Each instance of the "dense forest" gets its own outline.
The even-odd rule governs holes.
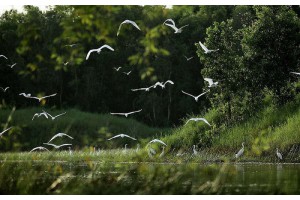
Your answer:
[[[0,18],[0,53],[9,59],[0,58],[0,87],[10,87],[7,92],[0,91],[1,109],[16,106],[17,110],[28,107],[42,106],[48,108],[64,109],[75,108],[88,112],[99,113],[124,112],[142,109],[144,110],[132,117],[151,126],[158,127],[170,127],[182,124],[182,119],[192,115],[203,115],[210,109],[217,109],[226,124],[241,121],[259,111],[271,95],[275,105],[282,105],[294,99],[299,89],[298,77],[289,73],[300,70],[300,6],[174,6],[170,9],[163,6],[55,6],[44,12],[33,6],[24,6],[25,12],[20,13],[15,10],[6,11]],[[205,76],[219,82],[218,87],[212,88],[196,102],[193,98],[183,94],[181,90],[196,95],[208,90],[208,84],[204,80]],[[56,97],[38,103],[34,100],[25,100],[18,94],[24,92],[38,96],[58,93]],[[163,81],[172,80],[175,85],[167,84],[164,89],[158,88],[148,91],[134,91],[130,89],[148,87],[158,81]],[[99,54],[94,54],[87,61],[85,58],[88,51],[99,47],[105,44],[111,45],[115,51],[104,50]],[[177,27],[188,25],[181,33],[174,33],[173,29],[163,24],[169,18],[174,20]],[[126,19],[134,20],[138,25],[140,30],[125,24],[117,37],[118,26]],[[210,49],[220,49],[214,53],[206,54],[200,46],[200,41]],[[13,68],[7,66],[17,63]],[[123,73],[131,71],[130,76]],[[119,72],[114,69],[120,67]]]

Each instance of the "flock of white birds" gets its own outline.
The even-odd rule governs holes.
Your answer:
[[[163,145],[162,151],[159,157],[161,157],[165,154],[164,149],[167,145],[162,141],[158,139],[153,139],[147,144],[149,156],[156,154],[156,152],[151,146],[152,143],[158,143]],[[51,138],[45,145],[52,146],[56,149],[58,149],[64,146],[70,146],[73,144],[66,144],[56,145],[51,143],[55,138],[60,137],[67,137],[71,139],[74,138],[64,133],[58,133]],[[168,80],[164,82],[157,82],[153,85],[144,88],[130,89],[133,91],[148,91],[152,88],[159,86],[164,89],[167,83],[174,85],[174,81]],[[172,19],[168,19],[162,24],[173,28],[175,34],[183,32],[183,28],[188,27],[188,24],[183,26],[179,28],[176,27],[175,23]],[[106,44],[98,48],[89,50],[86,56],[86,60],[88,60],[93,52],[97,52],[99,54],[105,48],[109,50],[114,51],[112,47]],[[37,117],[44,116],[47,120],[50,116],[50,119],[55,120],[56,118],[66,114],[66,112],[55,116],[54,117],[50,114],[43,110],[43,112],[34,114],[32,121]],[[18,94],[26,98],[37,99],[39,102],[47,98],[56,96],[56,93],[47,96],[39,97],[31,96],[30,92],[29,94],[22,93]],[[141,30],[137,24],[133,21],[129,20],[125,20],[120,24],[117,32],[117,36],[120,34],[121,28],[124,24],[130,24],[139,30]],[[199,40],[199,46],[203,49],[205,54],[206,54],[218,51],[220,49],[215,49],[213,50],[209,49],[203,44]],[[218,82],[214,82],[212,78],[204,78],[204,80],[208,82],[208,88],[218,87]],[[197,96],[188,93],[182,90],[182,93],[192,97],[193,97],[197,103],[199,98],[209,92],[210,90],[204,92]],[[192,121],[202,121],[209,126],[213,126],[204,118],[192,118],[187,121],[185,125]],[[115,136],[108,139],[108,141],[117,138],[128,138],[134,140],[138,140],[126,134],[120,134]],[[115,115],[122,115],[126,117],[132,114],[138,113],[142,111],[142,109],[139,110],[125,113],[109,113]],[[242,143],[242,147],[235,156],[237,160],[244,152],[244,143]],[[49,151],[48,149],[42,146],[40,146],[32,149],[30,152],[38,150],[44,150]],[[277,147],[276,155],[281,161],[282,156]],[[0,139],[3,134],[11,129],[12,127],[3,130],[0,134]],[[193,145],[193,155],[197,155],[196,145]],[[0,87],[3,92],[6,92],[10,87]],[[7,65],[11,68],[18,64],[16,63]],[[190,60],[194,57],[187,58],[189,57],[184,56],[188,62]],[[0,58],[9,59],[4,55],[0,55]],[[64,45],[66,46],[73,47],[78,44],[72,44],[70,45]],[[122,72],[129,76],[131,71],[127,72]],[[123,67],[113,68],[118,71]],[[290,72],[294,74],[300,75],[300,73],[296,72]],[[125,144],[125,149],[126,151],[127,144]],[[64,65],[68,65],[67,61]],[[139,143],[138,145],[137,151],[139,148]]]

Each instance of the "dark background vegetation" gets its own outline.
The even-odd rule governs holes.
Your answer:
[[[217,110],[218,125],[230,126],[255,115],[270,101],[276,105],[282,105],[294,100],[299,89],[298,77],[290,74],[290,71],[300,71],[300,6],[175,6],[171,9],[161,6],[56,6],[44,12],[33,6],[25,6],[25,13],[19,13],[14,10],[5,12],[0,18],[0,54],[6,55],[10,60],[0,59],[0,87],[11,87],[6,93],[0,92],[1,109],[10,109],[15,105],[17,110],[38,106],[47,109],[78,109],[82,111],[95,113],[126,112],[141,109],[144,111],[130,117],[153,127],[173,127],[183,124],[182,119],[194,115],[204,116],[209,110]],[[202,80],[205,76],[220,82],[219,87],[213,89],[196,103],[193,98],[182,94],[181,89],[196,96],[207,89],[207,84]],[[175,85],[167,85],[164,90],[157,88],[148,92],[131,92],[132,88],[147,87],[158,81],[165,81],[169,79],[174,81]],[[48,99],[42,103],[19,96],[22,91],[34,95],[44,95],[59,93],[56,97]],[[162,24],[167,18],[172,18],[178,27],[189,24],[180,34],[174,34],[174,30]],[[87,62],[85,59],[87,52],[106,44],[112,46],[116,51],[103,50],[100,54],[92,54]],[[119,36],[116,35],[120,23],[126,19],[133,20],[140,26],[141,32],[130,25],[123,25]],[[205,54],[199,46],[199,40],[211,49],[220,49],[217,53]],[[131,70],[131,75],[127,76],[120,72]],[[16,63],[18,64],[12,69],[6,65]],[[123,67],[118,73],[112,68]],[[65,46],[74,43],[79,44],[74,47]],[[215,134],[215,130],[210,132],[210,139]],[[184,56],[193,57],[189,62]],[[211,144],[211,139],[205,142]]]

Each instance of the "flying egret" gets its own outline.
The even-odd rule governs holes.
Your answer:
[[[142,91],[140,90],[148,91],[155,86],[149,86],[151,87],[143,88],[131,89],[131,91]]]
[[[198,153],[198,151],[196,149],[196,145],[193,145],[193,155],[197,155]]]
[[[187,95],[191,96],[196,100],[194,101],[198,102],[198,98],[207,93],[208,91],[209,93],[209,90],[197,96],[192,95],[186,92],[185,93],[182,89],[182,93],[183,93]]]
[[[121,72],[127,75],[128,77],[132,71],[128,71],[130,72]]]
[[[208,85],[209,89],[211,87],[216,87],[218,84],[218,82],[213,82],[213,79],[209,78],[205,78],[203,79],[209,83],[209,87]]]
[[[48,119],[48,118],[47,114],[43,111],[42,113],[35,113],[33,116],[32,120],[34,120],[35,117],[39,117],[43,115]]]
[[[109,114],[116,115],[125,115],[123,116],[128,117],[128,115],[133,114],[139,112],[141,112],[143,110],[141,109],[137,111],[134,111],[126,113],[111,113]]]
[[[44,144],[52,146],[57,149],[58,149],[64,146],[69,146],[73,144],[67,144],[57,145],[50,143],[42,143]]]
[[[66,114],[66,112],[59,114],[55,116],[53,116],[47,112],[43,110],[43,112],[44,112],[50,117],[51,117],[52,120],[54,120],[58,117]]]
[[[37,150],[45,150],[49,151],[47,148],[40,146],[38,147],[33,148],[30,152]]]
[[[192,57],[189,58],[184,55],[184,56],[186,59],[188,61],[194,58]]]
[[[121,67],[119,66],[118,68],[114,67],[115,70],[118,71],[123,67]]]
[[[237,154],[235,154],[236,159],[237,159],[243,154],[244,150],[244,141],[242,144],[242,148],[239,150]]]
[[[122,22],[119,26],[118,32],[117,33],[117,37],[119,35],[122,25],[127,23],[131,24],[139,30],[141,30],[135,22],[130,20],[126,20]]]
[[[74,43],[74,44],[64,45],[66,47],[71,47],[72,48],[80,44]]]
[[[16,63],[10,65],[9,64],[6,66],[10,66],[8,67],[12,68],[16,65],[18,64]]]
[[[65,67],[67,65],[70,63],[68,62],[65,62],[63,63]]]
[[[202,48],[205,52],[204,51],[205,54],[217,51],[220,49],[212,50],[210,50],[199,41],[199,43]]]
[[[282,155],[278,150],[278,148],[275,149],[277,150],[276,153],[277,157],[281,160],[282,160]]]
[[[5,55],[0,55],[0,59],[2,56],[3,58],[8,59]]]
[[[9,87],[3,88],[4,87],[0,87],[3,91],[4,92],[8,91],[6,90],[9,89]]]
[[[204,122],[210,126],[211,126],[208,121],[204,118],[192,118],[188,120],[185,125],[190,121],[195,121],[195,122],[199,121],[203,121]]]
[[[0,133],[0,137],[2,137],[3,134],[11,129],[13,127],[11,127],[6,129]]]
[[[66,136],[70,138],[70,139],[74,139],[74,138],[64,133],[59,133],[55,135],[49,140],[48,144],[49,143],[57,137],[61,137]]]
[[[300,73],[298,72],[289,72],[296,75],[300,75]]]
[[[173,33],[177,34],[175,33],[181,33],[183,28],[189,25],[185,25],[180,28],[178,28],[175,26],[175,22],[171,19],[167,19],[163,24],[168,26],[174,29],[176,31]],[[173,23],[171,24],[165,23],[167,22],[167,21]]]
[[[148,147],[149,144],[156,143],[160,143],[166,146],[167,146],[164,142],[158,139],[154,139],[150,141],[147,145]]]
[[[157,86],[161,86],[162,88],[163,89],[164,89],[166,84],[169,83],[173,85],[175,83],[173,81],[169,80],[165,81],[164,83],[162,82],[156,82],[154,86],[152,87],[156,88]]]
[[[128,135],[124,134],[120,134],[118,135],[117,135],[109,139],[107,140],[109,140],[120,137],[122,138],[126,137],[131,139],[134,140],[138,140]]]
[[[28,93],[29,94],[23,93],[18,94],[27,98],[31,97],[31,95],[32,94]]]
[[[99,55],[100,53],[103,48],[107,48],[112,51],[114,51],[114,49],[108,45],[104,44],[106,45],[104,45],[97,49],[91,49],[88,53],[86,57],[86,59],[87,61],[89,57],[92,52],[97,52]]]

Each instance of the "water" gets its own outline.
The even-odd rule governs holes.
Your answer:
[[[0,181],[0,194],[14,194],[27,193],[52,194],[56,192],[64,194],[76,193],[77,194],[109,194],[300,194],[300,164],[276,163],[229,163],[225,164],[217,163],[209,163],[205,164],[193,163],[166,163],[136,162],[94,162],[96,161],[82,162],[15,162],[11,161],[9,162],[0,162],[0,176],[3,178]],[[9,188],[9,185],[16,185],[21,188]],[[5,171],[5,165],[10,172],[4,175]],[[27,188],[31,183],[34,189]],[[99,186],[104,189],[99,191]],[[58,182],[59,187],[55,185]],[[107,188],[103,188],[104,184]],[[25,185],[27,190],[24,189]]]

